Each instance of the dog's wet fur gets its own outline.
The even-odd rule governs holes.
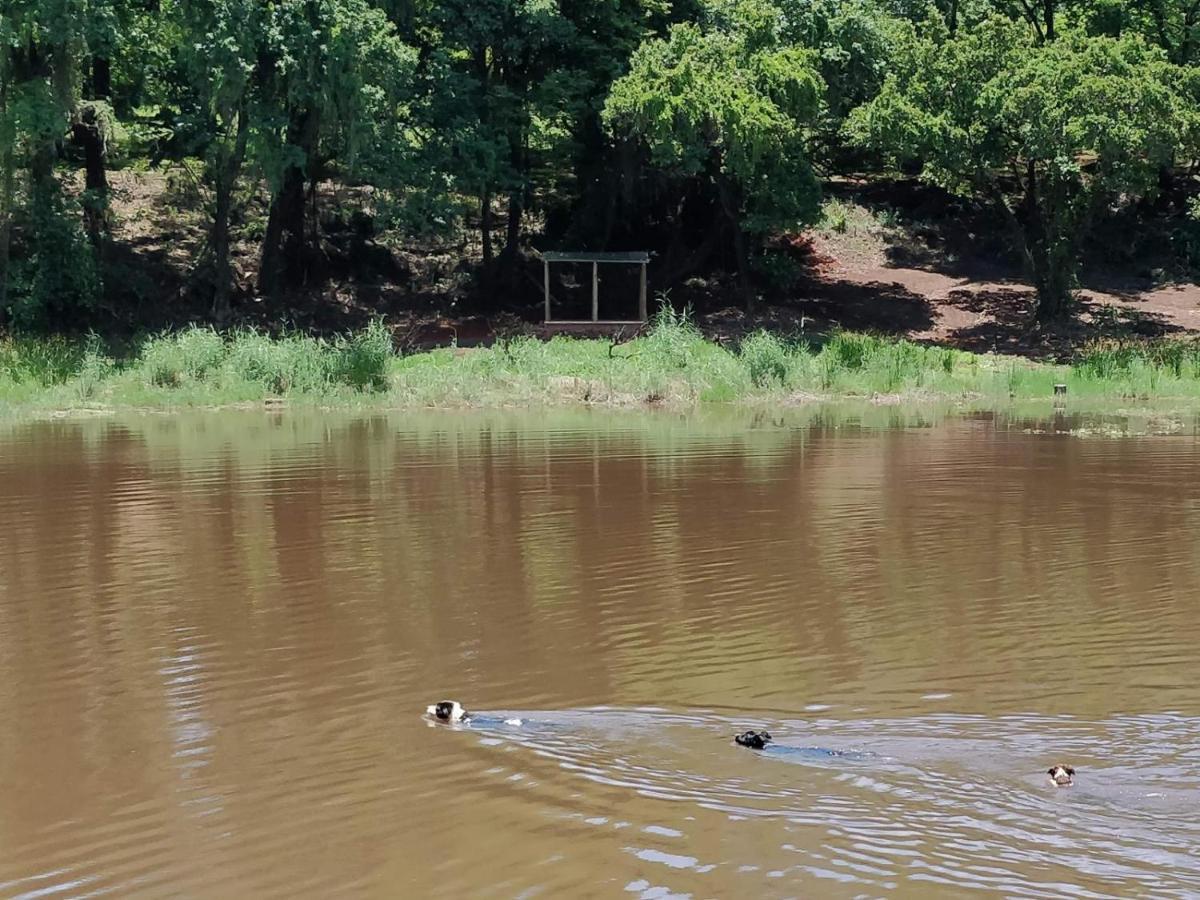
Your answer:
[[[442,701],[427,707],[427,714],[440,721],[447,722],[461,722],[470,718],[470,714],[456,701]]]
[[[1074,782],[1075,769],[1069,766],[1058,764],[1047,770],[1050,781],[1055,785],[1061,787],[1072,786]]]
[[[766,730],[759,731],[749,730],[734,736],[735,743],[741,746],[756,750],[763,750],[772,740],[771,736]]]

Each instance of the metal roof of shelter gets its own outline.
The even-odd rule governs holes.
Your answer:
[[[541,254],[543,259],[547,262],[568,263],[611,263],[644,264],[649,262],[649,253],[644,251],[624,252],[602,252],[546,251]]]

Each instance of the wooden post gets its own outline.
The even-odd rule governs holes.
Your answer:
[[[551,320],[550,274],[549,269],[549,261],[544,259],[544,319],[548,324]]]
[[[639,299],[639,317],[640,321],[644,322],[648,320],[647,301],[647,264],[643,262],[641,265],[640,290]]]
[[[592,321],[597,323],[598,319],[598,263],[593,261],[593,287],[592,310]]]

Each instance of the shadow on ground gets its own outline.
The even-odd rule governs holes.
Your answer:
[[[1183,332],[1182,328],[1161,315],[1087,300],[1078,300],[1073,316],[1061,323],[1039,324],[1035,318],[1034,295],[1030,290],[1004,289],[984,291],[951,291],[944,304],[987,318],[972,325],[950,331],[947,342],[963,350],[1067,359],[1080,347],[1094,341],[1139,338],[1158,338]]]

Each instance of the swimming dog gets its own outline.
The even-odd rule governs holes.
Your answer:
[[[458,702],[447,700],[427,707],[426,714],[440,722],[451,723],[470,723],[484,727],[494,727],[502,724],[506,726],[520,727],[524,724],[523,720],[515,717],[500,719],[499,717],[482,714],[478,716],[469,712]]]
[[[428,715],[442,722],[462,722],[470,719],[470,714],[456,701],[442,701],[428,707],[426,711]]]
[[[750,730],[734,736],[734,740],[736,744],[755,750],[763,750],[772,739],[770,734],[766,730],[760,731]]]
[[[1075,771],[1072,767],[1059,764],[1046,770],[1052,784],[1059,787],[1072,786]]]

